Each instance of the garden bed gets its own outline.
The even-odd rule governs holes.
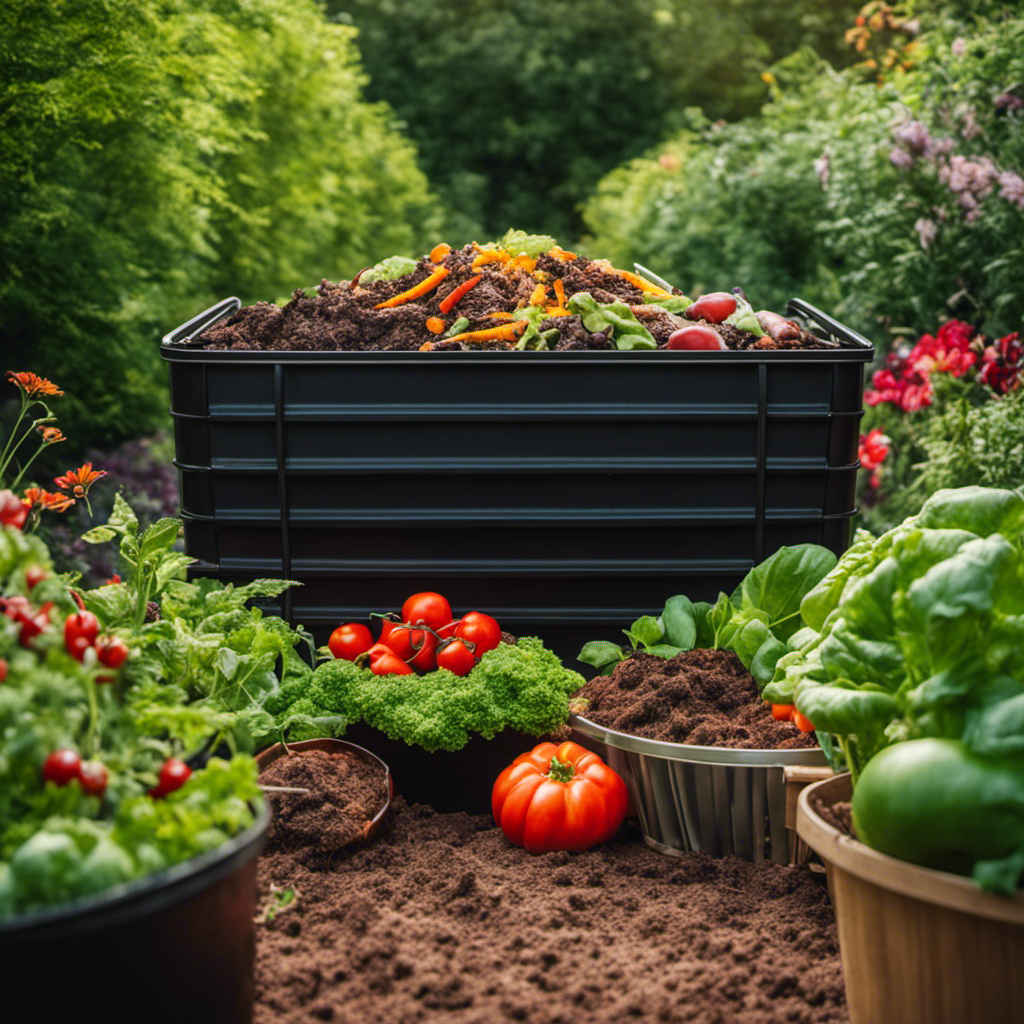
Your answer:
[[[443,814],[398,800],[370,845],[341,852],[328,871],[305,868],[300,849],[266,854],[259,863],[260,900],[273,907],[278,892],[293,890],[295,900],[257,928],[256,1024],[319,1020],[348,1024],[421,1020],[464,1022],[524,1021],[547,1024],[635,1020],[674,1022],[844,1022],[848,1019],[835,926],[823,879],[807,869],[696,854],[670,859],[651,850],[626,830],[609,844],[583,854],[555,853],[534,857],[510,845],[488,815]]]

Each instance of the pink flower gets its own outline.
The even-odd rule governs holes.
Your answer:
[[[918,235],[921,247],[924,249],[928,249],[931,243],[935,240],[937,233],[937,224],[933,220],[925,218],[919,218],[915,223],[914,228]]]
[[[951,51],[954,57],[962,58],[966,53],[966,41],[961,37],[957,37],[951,45]]]
[[[998,174],[999,193],[1001,197],[1019,206],[1024,208],[1024,178],[1012,171],[1005,171]]]
[[[930,140],[927,128],[921,121],[909,120],[897,125],[892,131],[892,135],[896,142],[912,153],[920,155],[926,153]]]

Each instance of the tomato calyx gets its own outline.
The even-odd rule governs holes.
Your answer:
[[[549,768],[546,777],[551,779],[556,782],[567,783],[575,776],[575,768],[571,762],[562,762],[558,760],[557,756],[552,756]]]

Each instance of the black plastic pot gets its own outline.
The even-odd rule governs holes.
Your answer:
[[[265,841],[270,812],[263,808],[252,826],[214,851],[100,895],[0,924],[0,1018],[13,1024],[92,1024],[248,1024],[252,1018],[254,989],[256,862]]]
[[[319,643],[342,621],[366,621],[370,612],[395,609],[408,594],[425,589],[441,591],[457,611],[485,610],[515,635],[538,635],[570,662],[584,641],[611,634],[640,614],[656,614],[671,593],[712,600],[780,546],[813,541],[840,553],[848,546],[855,499],[864,369],[875,353],[869,341],[797,298],[786,312],[838,346],[821,350],[485,352],[221,351],[192,347],[205,329],[239,307],[231,298],[165,336],[160,352],[168,363],[187,552],[201,561],[191,572],[238,583],[265,575],[300,580],[270,611],[311,629]]]

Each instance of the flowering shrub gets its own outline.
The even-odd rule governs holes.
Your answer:
[[[54,479],[59,491],[50,491],[42,487],[27,486],[19,497],[17,492],[29,469],[43,450],[66,439],[60,429],[52,425],[56,418],[44,399],[63,396],[64,392],[52,382],[29,371],[8,371],[7,379],[19,389],[20,406],[0,456],[0,523],[31,533],[38,525],[43,511],[64,512],[81,500],[89,510],[89,492],[93,484],[107,474],[105,470],[94,470],[90,461],[78,469],[69,471]],[[34,452],[19,466],[16,458],[23,445],[34,436],[38,437],[38,444]]]
[[[1024,348],[1016,331],[992,342],[965,321],[949,320],[934,335],[925,334],[911,347],[892,351],[864,394],[867,433],[861,437],[859,456],[863,470],[860,500],[866,523],[873,529],[884,530],[917,511],[928,495],[939,488],[969,485],[1017,487],[1024,481]]]

